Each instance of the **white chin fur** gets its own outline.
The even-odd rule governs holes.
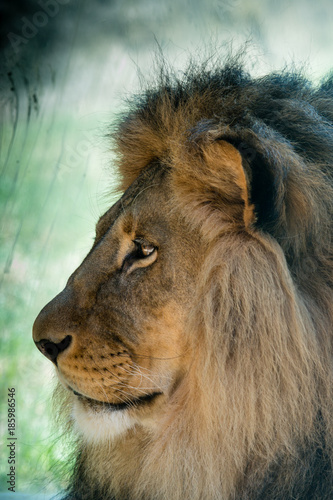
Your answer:
[[[101,410],[96,411],[90,408],[84,408],[82,404],[76,399],[73,406],[73,416],[77,429],[87,441],[92,443],[110,441],[124,433],[135,425],[136,421],[128,415],[128,411],[126,410],[115,411]]]

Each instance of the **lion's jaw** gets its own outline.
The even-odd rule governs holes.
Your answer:
[[[84,407],[77,399],[73,401],[73,409],[72,413],[76,428],[76,429],[88,443],[92,443],[109,442],[121,435],[137,424],[137,419],[130,416],[126,410],[120,411],[115,411],[111,412],[106,409],[95,410],[91,408]]]

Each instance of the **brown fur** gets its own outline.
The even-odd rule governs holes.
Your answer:
[[[35,342],[45,338],[56,344],[70,334],[71,345],[58,355],[57,364],[62,382],[82,395],[78,420],[90,410],[102,427],[115,412],[109,409],[99,418],[109,403],[118,403],[156,392],[163,393],[150,402],[122,410],[132,419],[127,428],[115,435],[92,436],[81,424],[77,465],[67,499],[163,500],[199,500],[330,499],[332,490],[332,276],[332,179],[330,159],[333,151],[332,125],[333,107],[328,82],[319,89],[311,89],[301,77],[287,74],[253,81],[234,64],[217,71],[190,71],[182,82],[165,78],[156,90],[149,90],[121,122],[114,136],[124,197],[99,220],[92,250],[70,279],[65,290],[41,312],[34,326]],[[148,258],[138,254],[133,241],[140,238],[156,249]],[[305,141],[306,129],[312,123],[311,134]],[[71,405],[78,397],[70,394]]]

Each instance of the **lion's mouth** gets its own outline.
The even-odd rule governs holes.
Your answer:
[[[106,409],[110,411],[119,411],[129,409],[134,409],[151,403],[158,397],[163,394],[160,392],[154,392],[150,394],[147,394],[137,398],[129,399],[126,401],[120,403],[116,403],[104,402],[92,399],[85,396],[70,388],[75,395],[83,403],[88,405],[93,408],[98,409]]]

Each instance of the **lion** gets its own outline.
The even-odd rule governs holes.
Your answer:
[[[181,75],[163,70],[157,81],[133,99],[112,133],[122,196],[97,222],[95,240],[89,254],[69,279],[64,290],[45,306],[34,323],[33,338],[40,351],[53,362],[66,397],[79,446],[72,479],[64,498],[71,500],[329,500],[333,494],[332,286],[333,280],[332,240],[333,202],[333,78],[313,87],[300,73],[286,71],[252,78],[237,59],[229,59],[222,64],[192,65]]]

